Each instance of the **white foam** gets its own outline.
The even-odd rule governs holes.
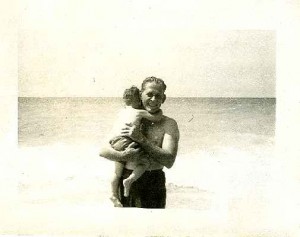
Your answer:
[[[167,182],[183,186],[192,186],[204,190],[208,190],[214,192],[227,190],[228,195],[233,192],[236,194],[243,191],[251,192],[253,188],[258,188],[270,181],[272,175],[270,170],[273,163],[273,157],[269,157],[231,148],[224,148],[217,152],[210,152],[202,150],[192,153],[179,156],[171,169],[165,169],[167,177]],[[99,150],[97,146],[68,146],[61,144],[45,147],[27,147],[19,149],[19,154],[20,159],[19,166],[19,173],[23,174],[23,178],[39,183],[50,181],[53,182],[69,177],[97,177],[108,181],[112,175],[113,171],[113,162],[107,160],[98,156]]]
[[[268,198],[270,195],[270,188],[276,180],[276,176],[274,170],[274,159],[270,156],[243,151],[231,148],[224,148],[216,152],[210,152],[202,150],[192,153],[178,156],[172,169],[165,169],[167,179],[167,183],[171,183],[177,186],[192,187],[214,194],[216,198],[222,197],[222,201],[234,198],[243,198],[249,196],[253,196],[253,198]],[[19,153],[20,160],[19,167],[20,181],[25,185],[31,185],[36,188],[48,187],[48,196],[51,196],[51,192],[60,192],[66,196],[68,191],[75,193],[77,195],[71,182],[67,182],[75,179],[78,190],[90,192],[94,189],[98,189],[99,185],[105,186],[107,194],[109,191],[109,185],[113,172],[113,162],[107,160],[98,156],[98,147],[94,146],[67,146],[58,144],[53,146],[29,148],[20,148]],[[45,188],[43,196],[47,196]]]
[[[264,157],[256,155],[256,154],[231,148],[224,148],[217,152],[213,152],[201,151],[177,157],[175,164],[170,170],[166,170],[168,182],[179,185],[196,187],[200,189],[208,190],[214,192],[221,191],[226,193],[229,195],[237,195],[243,192],[250,192],[254,189],[258,189],[261,186],[267,185],[272,176],[270,168],[272,165],[272,159],[275,157]]]

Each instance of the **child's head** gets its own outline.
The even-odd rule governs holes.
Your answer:
[[[128,89],[125,89],[123,96],[123,99],[125,103],[127,106],[131,106],[136,109],[142,108],[141,107],[140,91],[136,86],[132,86]]]

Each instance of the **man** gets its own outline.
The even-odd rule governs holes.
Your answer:
[[[158,122],[153,123],[153,122],[144,121],[143,133],[136,127],[130,124],[123,128],[121,132],[122,136],[127,136],[139,144],[142,149],[130,146],[124,151],[116,151],[108,145],[102,148],[100,155],[108,159],[115,161],[127,161],[137,159],[141,154],[141,152],[145,152],[149,155],[150,165],[146,172],[136,181],[131,186],[129,197],[124,197],[124,189],[122,184],[120,188],[120,197],[123,207],[161,208],[165,208],[166,202],[166,196],[165,175],[163,171],[163,167],[171,168],[174,164],[178,148],[179,132],[177,124],[175,120],[164,115],[163,118]],[[166,98],[165,92],[166,86],[163,80],[155,77],[148,77],[143,81],[141,91],[141,98],[144,109],[153,114],[158,113],[162,104]],[[125,165],[125,168],[123,172],[122,179],[126,179],[131,174],[132,170]]]

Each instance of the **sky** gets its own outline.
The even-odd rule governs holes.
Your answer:
[[[184,1],[178,0],[168,1],[127,1],[115,0],[107,2],[103,1],[57,0],[25,0],[20,3],[19,34],[19,96],[57,97],[76,96],[122,96],[124,89],[133,85],[139,86],[145,77],[154,76],[164,79],[167,85],[167,95],[173,97],[275,97],[276,73],[276,53],[275,2],[270,0],[256,1],[249,0],[243,1]]]

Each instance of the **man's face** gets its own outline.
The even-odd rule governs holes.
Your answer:
[[[160,108],[162,103],[164,102],[165,98],[164,92],[162,86],[154,82],[150,82],[145,85],[145,89],[142,91],[141,96],[142,103],[145,109],[146,110],[150,113],[154,113],[158,112]]]

